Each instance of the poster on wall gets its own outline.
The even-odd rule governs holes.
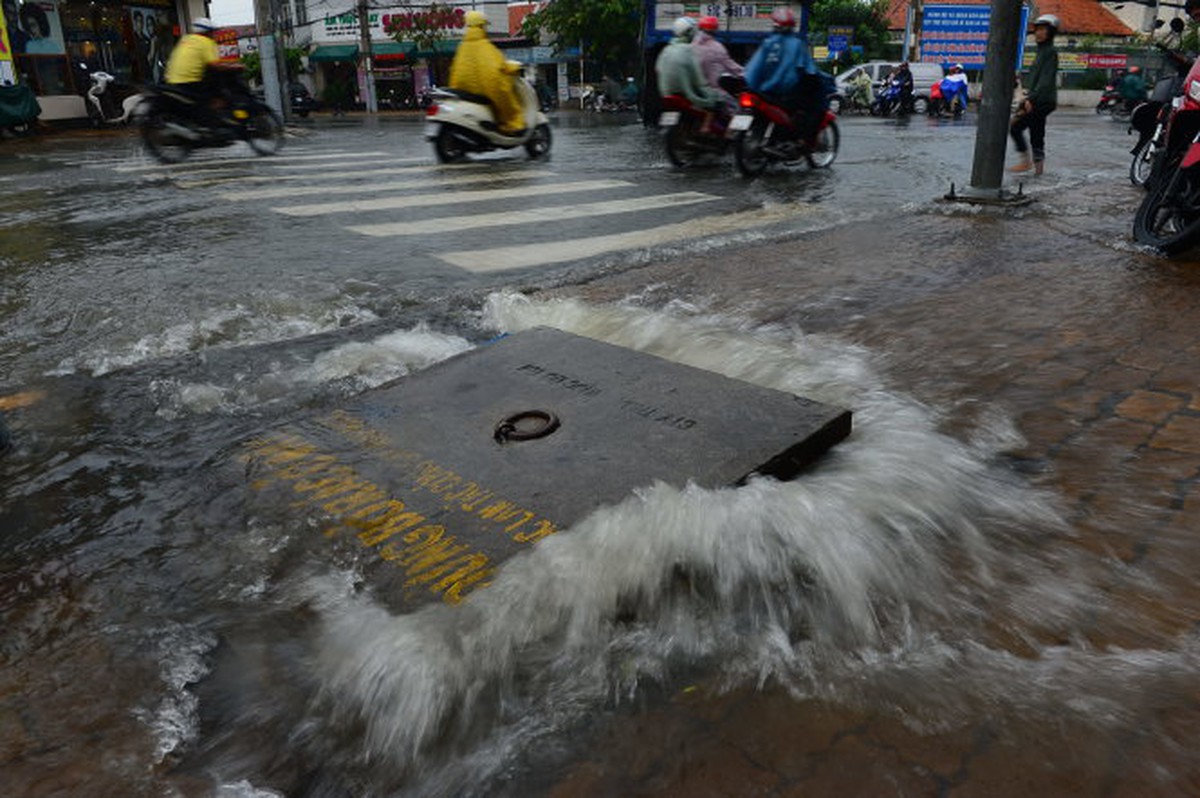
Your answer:
[[[55,3],[38,0],[3,0],[0,6],[3,12],[8,43],[7,48],[11,55],[65,55],[65,50],[60,17]]]
[[[8,33],[8,23],[5,13],[8,9],[6,2],[4,7],[0,9],[0,85],[7,85],[15,82],[15,74],[10,39]]]
[[[162,81],[169,44],[164,46],[164,29],[169,30],[170,24],[165,10],[146,7],[130,7],[128,11],[134,44],[134,59],[144,80],[157,83]]]

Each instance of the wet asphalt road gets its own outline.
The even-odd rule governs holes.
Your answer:
[[[220,690],[187,672],[228,654],[183,622],[187,602],[205,599],[204,578],[179,561],[172,535],[197,536],[191,518],[238,520],[193,465],[199,454],[357,390],[341,375],[285,385],[288,368],[316,366],[323,351],[423,321],[475,341],[480,299],[497,288],[518,288],[537,298],[577,298],[599,307],[624,300],[661,317],[712,317],[767,341],[804,331],[844,342],[883,374],[876,391],[895,391],[930,410],[940,432],[995,454],[1013,480],[1052,494],[1066,524],[1025,547],[1070,575],[1024,595],[1020,574],[1001,573],[972,599],[978,629],[935,628],[928,647],[863,648],[823,683],[734,681],[719,667],[686,671],[600,712],[533,777],[475,785],[481,794],[612,795],[874,794],[933,795],[1145,795],[1189,795],[1200,770],[1185,733],[1197,720],[1194,587],[1198,416],[1195,279],[1189,259],[1168,263],[1129,245],[1129,225],[1139,193],[1127,184],[1124,128],[1089,112],[1063,110],[1050,119],[1047,176],[1025,183],[1039,202],[1016,212],[947,205],[937,199],[969,173],[973,142],[970,124],[846,118],[840,159],[829,172],[793,171],[742,182],[727,161],[689,174],[668,169],[653,135],[629,119],[562,114],[548,164],[501,156],[464,169],[437,170],[416,118],[302,124],[277,162],[226,151],[171,170],[149,163],[127,136],[70,136],[17,144],[0,154],[5,220],[0,258],[0,395],[57,390],[64,398],[9,412],[21,444],[6,476],[5,658],[0,766],[29,795],[67,794],[82,783],[102,794],[213,794],[199,775],[222,761],[220,740],[173,774],[171,756],[132,782],[119,763],[134,761],[145,715],[168,722],[194,692],[220,708]],[[542,242],[546,248],[739,213],[742,229],[491,271],[473,271],[442,257],[450,252]],[[156,714],[64,688],[92,672],[129,682],[155,680],[152,666],[120,667],[141,645],[188,654],[165,681],[197,689],[168,692]],[[284,209],[380,197],[379,191],[236,198],[235,191],[427,180],[418,199],[400,208]],[[641,199],[699,192],[695,202],[553,222],[555,209],[611,199]],[[462,231],[468,220],[514,206],[541,209],[545,222]],[[122,606],[162,594],[173,618],[110,635],[129,621]],[[229,535],[210,570],[250,568],[256,536]],[[252,781],[304,795],[285,759],[260,765]],[[467,186],[533,191],[482,205],[441,201]],[[399,222],[434,226],[395,237],[371,237],[350,227]],[[269,617],[251,619],[229,639],[287,636]],[[564,196],[546,188],[597,179],[629,183]],[[1059,592],[1089,590],[1090,605],[1064,612]],[[156,568],[119,579],[143,557]],[[107,572],[122,583],[97,594]],[[202,614],[220,614],[224,595]]]

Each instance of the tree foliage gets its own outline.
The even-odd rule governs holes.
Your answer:
[[[639,0],[553,0],[537,11],[526,16],[522,25],[522,35],[539,42],[552,43],[559,52],[569,47],[581,46],[585,58],[596,61],[623,74],[630,73],[634,64],[638,63],[642,4]]]
[[[854,44],[864,47],[864,58],[883,57],[887,51],[888,36],[886,16],[888,7],[888,0],[823,0],[812,5],[809,24],[810,40],[815,44],[825,43],[829,26],[854,26]]]

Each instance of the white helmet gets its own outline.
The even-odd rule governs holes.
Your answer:
[[[195,31],[211,31],[215,29],[215,26],[211,20],[211,19],[204,17],[200,17],[193,20],[192,26]]]
[[[1034,21],[1034,26],[1035,28],[1040,25],[1047,25],[1055,31],[1057,32],[1060,26],[1059,18],[1053,14],[1043,14]]]
[[[675,20],[672,26],[672,31],[674,36],[682,38],[689,39],[694,35],[696,28],[696,24],[695,20],[689,17],[680,17]]]

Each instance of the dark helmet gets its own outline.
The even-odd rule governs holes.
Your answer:
[[[700,18],[698,25],[699,29],[706,32],[713,32],[718,31],[720,26],[719,19],[715,16],[705,16]]]
[[[783,6],[775,9],[770,16],[772,23],[776,30],[792,30],[796,25],[796,18],[794,13],[789,7]]]

